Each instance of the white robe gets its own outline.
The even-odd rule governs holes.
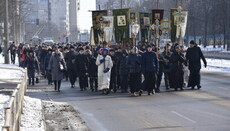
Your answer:
[[[100,64],[100,60],[104,59],[102,55],[98,55],[97,57],[96,64],[98,67],[98,90],[109,89],[110,81],[111,70],[113,66],[113,63],[111,58],[108,54],[105,58],[105,62],[101,63]],[[107,68],[111,68],[110,69],[107,73],[102,72]]]

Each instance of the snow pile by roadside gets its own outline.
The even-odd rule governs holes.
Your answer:
[[[18,66],[14,65],[4,64],[0,64],[0,79],[4,79],[2,78],[6,79],[19,78],[23,77],[23,75],[21,71],[19,70],[4,69],[1,69],[5,67],[5,68],[20,69]]]
[[[230,60],[218,59],[206,59],[208,67],[207,65],[207,69],[210,70],[216,70],[221,71],[230,72]]]
[[[10,99],[10,96],[2,94],[0,94],[0,129],[4,124],[4,107],[6,107]]]
[[[78,112],[74,110],[74,108],[68,104],[67,103],[63,103],[51,102],[45,101],[47,102],[43,102],[44,106],[45,117],[46,121],[46,130],[49,131],[89,131],[89,130],[85,124],[85,122],[81,120],[81,119]]]
[[[24,98],[23,108],[23,112],[21,120],[21,128],[20,126],[21,131],[45,131],[43,116],[42,111],[42,103],[40,99],[31,98],[26,96]]]

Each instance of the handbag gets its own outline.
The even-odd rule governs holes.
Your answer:
[[[65,71],[65,69],[62,63],[60,61],[59,63],[59,67],[61,71]]]

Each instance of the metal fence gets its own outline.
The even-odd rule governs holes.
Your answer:
[[[23,74],[22,78],[18,79],[19,78],[13,79],[0,79],[0,81],[4,82],[17,83],[18,83],[16,88],[14,89],[12,94],[10,98],[10,100],[7,106],[7,107],[4,108],[4,118],[5,122],[3,127],[2,125],[2,131],[19,131],[21,120],[22,109],[23,107],[24,96],[26,92],[27,86],[27,71],[23,69],[5,68],[0,67],[2,69],[19,70],[23,73]]]

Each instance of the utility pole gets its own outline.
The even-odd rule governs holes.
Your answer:
[[[120,4],[122,10],[123,6],[123,0],[121,0],[121,6]]]
[[[8,0],[5,0],[5,12],[4,27],[4,52],[5,58],[4,62],[5,64],[9,64],[10,63],[9,58],[9,54],[7,50],[8,50],[8,48],[9,44],[8,46],[9,38],[9,29],[8,25],[9,19],[8,4]]]
[[[178,0],[176,0],[176,9],[178,6]]]

